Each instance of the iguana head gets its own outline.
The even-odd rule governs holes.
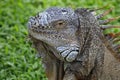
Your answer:
[[[33,37],[40,40],[45,42],[53,46],[54,46],[58,47],[56,46],[68,45],[68,44],[76,42],[76,38],[75,33],[77,29],[78,25],[78,21],[77,16],[74,11],[75,10],[73,10],[69,8],[61,8],[53,7],[51,8],[50,8],[46,10],[45,11],[40,13],[34,17],[32,17],[29,19],[28,26],[29,34]]]

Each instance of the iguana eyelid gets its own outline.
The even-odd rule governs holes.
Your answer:
[[[67,22],[60,20],[61,21],[57,21],[54,26],[55,27],[59,29],[64,28],[67,24]]]

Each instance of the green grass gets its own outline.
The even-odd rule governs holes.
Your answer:
[[[114,10],[105,18],[109,17],[108,18],[112,17],[119,16],[120,12],[119,7],[120,9],[120,4],[119,6],[120,0],[79,0],[1,0],[0,3],[0,80],[46,80],[45,73],[44,75],[44,70],[42,67],[41,60],[35,57],[36,53],[36,52],[31,46],[31,42],[28,41],[27,36],[28,34],[26,25],[28,20],[30,16],[32,16],[41,11],[52,6],[67,7],[75,8],[79,7],[92,8],[100,8],[106,5],[109,5],[104,9],[106,10],[112,7]],[[109,30],[106,32],[120,32],[120,29],[111,29],[113,30]],[[120,25],[120,20],[110,23],[113,24]],[[101,14],[101,11],[97,11],[100,12]]]

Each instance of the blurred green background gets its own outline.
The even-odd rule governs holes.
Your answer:
[[[44,70],[42,67],[41,60],[35,57],[36,53],[36,51],[31,47],[32,43],[28,41],[27,36],[28,34],[26,25],[28,20],[30,16],[33,16],[39,12],[44,10],[52,6],[66,7],[70,7],[74,9],[78,7],[91,8],[100,8],[104,6],[106,6],[102,12],[101,10],[97,12],[100,13],[101,13],[105,10],[106,10],[112,7],[113,8],[114,8],[112,12],[104,18],[108,18],[118,16],[120,15],[120,0],[0,0],[0,80],[46,80],[45,73],[44,75]],[[120,32],[120,29],[114,29],[106,31],[107,32]],[[118,20],[113,22],[110,24],[120,25],[120,20]]]

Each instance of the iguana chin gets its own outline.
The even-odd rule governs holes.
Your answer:
[[[103,14],[96,16],[93,13],[94,10],[90,10],[85,8],[77,9],[75,11],[69,8],[64,8],[52,7],[39,14],[34,17],[31,17],[28,23],[28,29],[30,37],[32,40],[35,47],[41,56],[43,60],[42,60],[46,70],[46,74],[49,80],[114,80],[118,80],[120,79],[119,74],[120,76],[120,63],[117,59],[119,58],[117,57],[116,56],[116,52],[115,54],[113,49],[110,53],[111,46],[110,46],[108,41],[106,41],[105,37],[103,34],[101,29],[105,27],[100,25],[110,22],[115,19],[101,20],[97,20],[100,18],[104,16],[110,12],[108,11],[107,11]]]

